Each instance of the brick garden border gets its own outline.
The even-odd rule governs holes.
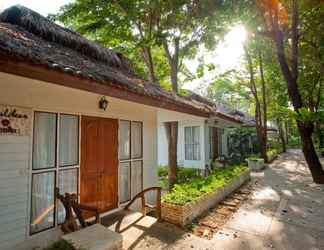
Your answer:
[[[162,219],[173,224],[183,227],[192,222],[194,219],[210,209],[210,208],[214,207],[223,200],[230,194],[241,186],[250,179],[250,169],[248,169],[238,176],[225,186],[217,189],[213,192],[202,195],[199,199],[182,205],[178,205],[166,202],[162,202]]]

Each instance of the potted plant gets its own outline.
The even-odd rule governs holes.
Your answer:
[[[246,160],[248,163],[249,168],[253,171],[258,171],[263,170],[265,166],[264,161],[265,160],[257,156],[253,155],[249,157]]]

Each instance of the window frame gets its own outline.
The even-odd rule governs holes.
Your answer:
[[[29,231],[29,235],[32,236],[48,230],[52,229],[56,227],[56,221],[57,217],[56,214],[57,200],[55,197],[55,188],[57,184],[57,172],[54,170],[50,170],[46,169],[48,170],[42,171],[32,172],[31,177],[30,183],[31,183],[30,187],[31,191],[29,196],[30,200],[30,216],[28,229]],[[32,232],[31,228],[32,222],[32,201],[33,201],[32,197],[33,193],[33,180],[35,175],[39,174],[43,174],[45,173],[54,173],[54,201],[53,216],[53,220],[54,222],[52,226],[48,227],[36,232]]]
[[[58,113],[45,111],[44,112],[40,111],[34,111],[33,116],[33,127],[32,150],[32,157],[31,162],[32,168],[31,166],[32,171],[52,170],[53,170],[56,168],[57,158],[57,153],[58,139],[59,141],[58,134],[58,125],[59,127],[58,120]],[[36,117],[35,114],[37,113],[54,114],[55,116],[56,121],[55,124],[55,147],[54,162],[54,166],[52,167],[41,168],[37,169],[38,168],[34,168],[34,160],[35,146],[34,148],[35,142],[35,135],[34,130],[35,132],[35,127],[36,121],[35,122]]]
[[[120,164],[126,163],[127,165],[128,163],[129,173],[129,178],[128,176],[129,184],[128,186],[130,187],[128,188],[129,194],[128,199],[124,201],[121,201],[120,199],[119,190],[120,192],[119,185],[118,186],[118,196],[119,204],[123,204],[130,201],[132,196],[132,189],[131,185],[132,181],[132,168],[131,161],[119,161],[118,166],[118,172],[122,172],[120,170]],[[121,175],[119,174],[118,174],[119,176]]]
[[[131,129],[131,125],[132,121],[128,120],[119,120],[119,124],[121,122],[127,122],[129,125],[129,158],[119,158],[120,155],[119,148],[120,143],[118,143],[118,158],[119,162],[127,161],[131,159],[132,158],[131,145],[131,133],[132,135]],[[120,124],[119,126],[118,137],[119,141],[121,140],[120,131],[121,133]]]
[[[78,132],[77,135],[77,146],[78,144],[77,151],[77,160],[76,164],[74,164],[60,165],[59,158],[60,153],[59,149],[59,144],[55,145],[58,147],[58,152],[57,159],[59,167],[63,169],[68,169],[69,167],[80,166],[80,126],[81,128],[80,119],[80,115],[71,114],[65,113],[59,113],[56,115],[60,117],[60,119],[57,121],[59,122],[61,121],[61,116],[64,115],[70,116],[74,116],[78,118],[77,121]],[[58,122],[57,129],[61,130],[60,129],[61,124],[59,123]],[[59,136],[60,136],[60,134],[56,135]]]
[[[121,205],[123,205],[131,200],[135,194],[133,194],[132,185],[132,176],[133,162],[141,162],[141,185],[140,189],[143,190],[143,158],[144,153],[143,146],[143,121],[138,121],[121,119],[120,118],[119,122],[129,122],[130,126],[129,145],[130,155],[129,159],[120,159],[118,154],[118,160],[119,162],[118,167],[118,171],[120,167],[120,163],[129,163],[129,171],[130,175],[129,180],[130,181],[129,186],[129,199],[124,201],[119,200],[120,197],[118,197],[119,203]],[[133,123],[137,123],[141,124],[141,157],[133,157],[132,152],[132,125]],[[118,131],[119,142],[121,138],[120,134],[121,130]],[[118,189],[119,191],[119,187],[118,185]],[[119,153],[119,148],[118,151]]]
[[[32,138],[31,143],[32,148],[30,162],[31,166],[29,176],[30,174],[30,189],[29,187],[30,194],[28,195],[29,199],[29,216],[28,235],[33,236],[41,233],[45,231],[53,229],[62,224],[58,222],[58,201],[55,196],[55,188],[59,186],[59,177],[60,171],[65,171],[73,169],[77,169],[77,181],[76,185],[77,189],[77,194],[78,200],[80,195],[80,147],[81,119],[81,115],[77,113],[72,113],[49,111],[37,110],[33,110]],[[33,176],[37,174],[47,173],[48,172],[54,172],[54,194],[53,192],[54,200],[54,221],[53,226],[40,230],[41,231],[32,232],[31,228],[32,216],[32,204],[33,200],[32,198],[33,180]],[[46,168],[36,169],[33,166],[34,153],[35,133],[35,113],[44,113],[55,114],[56,118],[55,139],[55,162],[54,167],[50,168]],[[78,160],[76,165],[60,166],[59,162],[60,132],[60,121],[61,115],[69,115],[74,116],[78,118],[77,149]]]
[[[185,161],[201,161],[201,126],[197,126],[185,126],[184,129],[184,157]],[[194,141],[193,130],[196,128],[198,131],[199,139],[199,143],[195,143]],[[187,143],[186,140],[186,129],[190,129],[191,133],[191,143]],[[192,149],[192,159],[188,159],[187,157],[187,153],[186,151],[188,146],[190,146]],[[196,160],[195,157],[195,147],[199,149],[199,150],[197,153],[198,157],[199,156]]]

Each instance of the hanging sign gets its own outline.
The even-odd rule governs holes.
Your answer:
[[[24,136],[29,135],[30,129],[30,113],[28,109],[25,109],[16,107],[0,105],[0,136],[7,135],[11,135]]]

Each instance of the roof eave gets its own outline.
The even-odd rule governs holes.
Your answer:
[[[44,65],[36,64],[28,60],[21,58],[17,58],[13,56],[6,56],[0,55],[0,72],[8,73],[33,79],[52,83],[64,86],[87,91],[116,98],[151,106],[188,114],[203,117],[209,117],[211,113],[184,104],[168,101],[162,98],[158,98],[144,95],[131,91],[125,88],[108,85],[103,84],[95,80],[86,79],[76,75],[66,73],[62,71],[49,68]]]
[[[242,124],[244,123],[240,120],[236,119],[235,118],[219,112],[215,112],[213,115],[214,117],[218,117],[225,120],[238,124]]]

